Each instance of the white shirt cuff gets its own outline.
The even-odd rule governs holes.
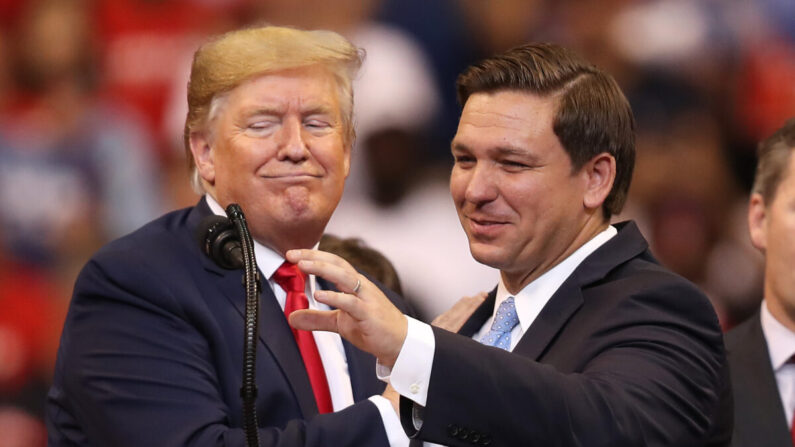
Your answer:
[[[391,369],[380,364],[375,365],[378,378],[384,381],[388,381],[399,394],[422,406],[427,402],[428,384],[430,379],[435,348],[435,340],[431,326],[410,317],[406,317],[408,322],[406,338],[394,366]]]
[[[390,401],[383,396],[377,395],[369,397],[369,400],[375,404],[379,411],[386,432],[390,447],[409,447],[409,440],[401,425],[401,422]]]

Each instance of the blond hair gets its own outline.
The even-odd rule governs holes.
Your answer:
[[[339,34],[329,31],[306,31],[287,27],[261,26],[232,31],[221,35],[202,45],[194,55],[187,95],[188,109],[184,131],[184,141],[193,187],[200,193],[204,192],[190,148],[190,137],[193,132],[207,130],[207,126],[213,119],[224,102],[227,93],[246,81],[256,77],[279,71],[315,65],[321,65],[328,68],[337,82],[339,88],[344,144],[350,148],[354,139],[352,81],[362,64],[364,53]]]

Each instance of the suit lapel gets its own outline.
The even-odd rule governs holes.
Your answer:
[[[538,360],[555,336],[565,325],[571,317],[583,303],[583,297],[577,280],[573,273],[553,295],[516,345],[514,351],[534,360]]]
[[[267,282],[267,278],[263,277],[258,327],[258,336],[260,341],[273,356],[290,384],[303,415],[307,418],[318,413],[317,406],[301,355],[291,329],[272,291]],[[202,253],[200,257],[202,265],[205,269],[218,277],[213,283],[238,312],[241,319],[241,339],[242,341],[245,315],[245,290],[242,285],[243,277],[243,270],[226,270],[218,266],[207,256]],[[212,213],[203,198],[189,217],[188,225],[191,231],[195,231],[201,219]]]
[[[791,440],[774,373],[772,369],[768,348],[761,326],[760,315],[757,311],[741,329],[741,333],[735,334],[740,342],[732,345],[729,355],[731,359],[732,375],[736,387],[735,394],[736,398],[735,405],[744,408],[757,408],[748,417],[736,422],[743,425],[745,435],[753,435],[758,446],[787,445]]]
[[[513,351],[535,360],[539,359],[553,340],[584,302],[583,288],[603,278],[617,266],[645,252],[648,245],[633,222],[613,224],[619,230],[617,234],[585,259],[565,281],[553,295],[516,345]],[[496,296],[496,287],[480,307],[476,310],[458,333],[470,337],[476,333],[493,313]]]

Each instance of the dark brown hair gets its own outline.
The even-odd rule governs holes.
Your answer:
[[[484,60],[468,68],[458,77],[457,88],[459,103],[463,106],[472,94],[483,92],[487,93],[503,90],[516,90],[527,91],[540,96],[558,95],[558,107],[553,124],[553,130],[571,159],[575,173],[596,155],[606,152],[616,159],[616,177],[611,190],[603,205],[603,213],[606,218],[621,211],[626,200],[634,166],[635,156],[635,121],[629,104],[614,79],[568,49],[552,44],[541,43],[523,45]]]
[[[768,138],[759,143],[758,150],[758,162],[752,192],[761,194],[764,199],[766,205],[770,205],[774,199],[777,189],[783,178],[790,159],[790,155],[795,148],[795,117],[789,119],[786,123]]]

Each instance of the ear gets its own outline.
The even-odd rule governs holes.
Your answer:
[[[344,149],[343,159],[344,167],[343,165],[344,173],[344,178],[348,177],[350,170],[351,159],[352,153],[352,144],[347,144],[343,143],[343,151]]]
[[[585,182],[585,189],[583,199],[583,205],[589,209],[597,209],[601,207],[612,189],[616,174],[616,165],[615,158],[606,152],[602,152],[594,157],[584,165],[581,171]]]
[[[750,198],[748,212],[748,217],[749,231],[752,243],[756,248],[763,252],[766,250],[767,242],[767,207],[761,194],[753,193]]]
[[[214,155],[212,146],[204,131],[195,131],[190,134],[190,147],[193,157],[194,162],[197,168],[200,177],[213,186],[215,180]]]

